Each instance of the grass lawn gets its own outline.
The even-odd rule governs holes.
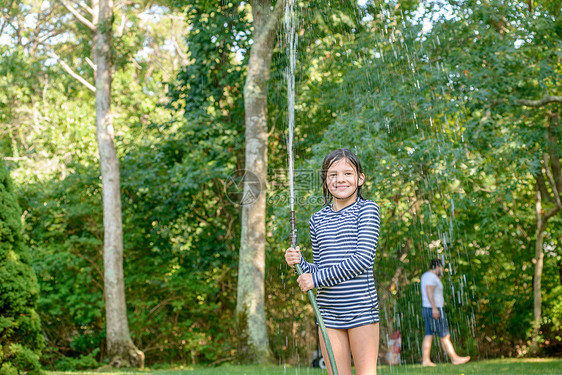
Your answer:
[[[562,375],[562,358],[558,359],[502,359],[470,362],[464,365],[456,366],[449,364],[440,364],[434,368],[425,368],[420,365],[380,366],[377,375],[405,374],[465,375],[473,374],[484,375],[513,374]],[[118,374],[122,375],[129,374],[139,375],[143,374],[152,375],[278,375],[327,375],[327,371],[308,367],[272,366],[243,366],[225,365],[220,367],[206,368],[194,368],[159,370],[108,372],[99,371],[93,372],[48,372],[49,375],[100,375],[109,374],[114,375]]]

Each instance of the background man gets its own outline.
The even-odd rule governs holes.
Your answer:
[[[470,360],[470,356],[462,357],[457,355],[451,342],[450,337],[447,319],[444,310],[443,285],[440,278],[442,277],[444,271],[443,262],[439,259],[433,259],[430,265],[430,269],[421,276],[421,288],[423,308],[422,313],[425,325],[425,335],[422,347],[422,366],[437,366],[430,359],[430,354],[433,337],[436,333],[440,338],[441,344],[454,365],[464,364]]]

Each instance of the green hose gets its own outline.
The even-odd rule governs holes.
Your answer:
[[[322,335],[326,349],[329,359],[332,371],[332,375],[338,375],[337,367],[331,345],[324,322],[319,310],[313,290],[309,290],[307,293],[314,310]],[[299,264],[296,264],[296,269],[299,276],[303,274],[303,272]]]

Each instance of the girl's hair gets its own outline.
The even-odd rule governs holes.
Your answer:
[[[346,159],[355,167],[357,174],[358,178],[363,172],[361,164],[359,160],[355,154],[348,149],[336,149],[328,154],[324,159],[322,164],[321,173],[321,179],[323,190],[324,204],[329,205],[333,198],[327,187],[327,176],[328,170],[333,164],[335,162],[342,159]],[[361,193],[361,186],[357,186],[357,196],[362,199],[364,199]]]

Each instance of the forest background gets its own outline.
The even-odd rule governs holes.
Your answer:
[[[2,296],[0,360],[16,356],[17,345],[28,346],[44,368],[64,370],[96,367],[108,362],[104,284],[104,227],[100,160],[96,135],[96,102],[101,94],[94,84],[94,35],[111,33],[111,100],[113,140],[119,165],[123,238],[123,271],[130,337],[149,365],[268,361],[309,364],[316,345],[313,312],[282,257],[289,242],[287,171],[287,38],[276,1],[123,1],[114,3],[109,24],[88,24],[98,1],[1,0],[0,29],[0,150],[9,173],[0,179],[17,201],[1,214],[17,216],[9,227],[14,234],[1,241],[19,241],[20,261],[31,266],[37,281],[15,285],[30,295],[26,300],[33,322],[25,330],[41,334],[21,337],[9,317],[15,308]],[[311,258],[307,218],[322,206],[318,169],[325,153],[337,147],[351,148],[359,157],[368,176],[363,195],[381,205],[382,223],[374,271],[381,308],[382,347],[394,330],[402,331],[402,359],[409,364],[421,360],[422,325],[419,280],[432,257],[443,257],[448,269],[444,279],[452,338],[459,352],[478,358],[562,354],[562,188],[560,126],[562,95],[562,6],[560,0],[359,1],[336,0],[298,2],[295,151],[298,234],[306,257]],[[267,181],[260,181],[265,199],[263,289],[265,342],[252,341],[253,323],[238,306],[241,256],[242,234],[254,230],[243,217],[244,173],[247,169],[248,135],[244,93],[258,28],[256,8],[275,19],[267,84]]]

